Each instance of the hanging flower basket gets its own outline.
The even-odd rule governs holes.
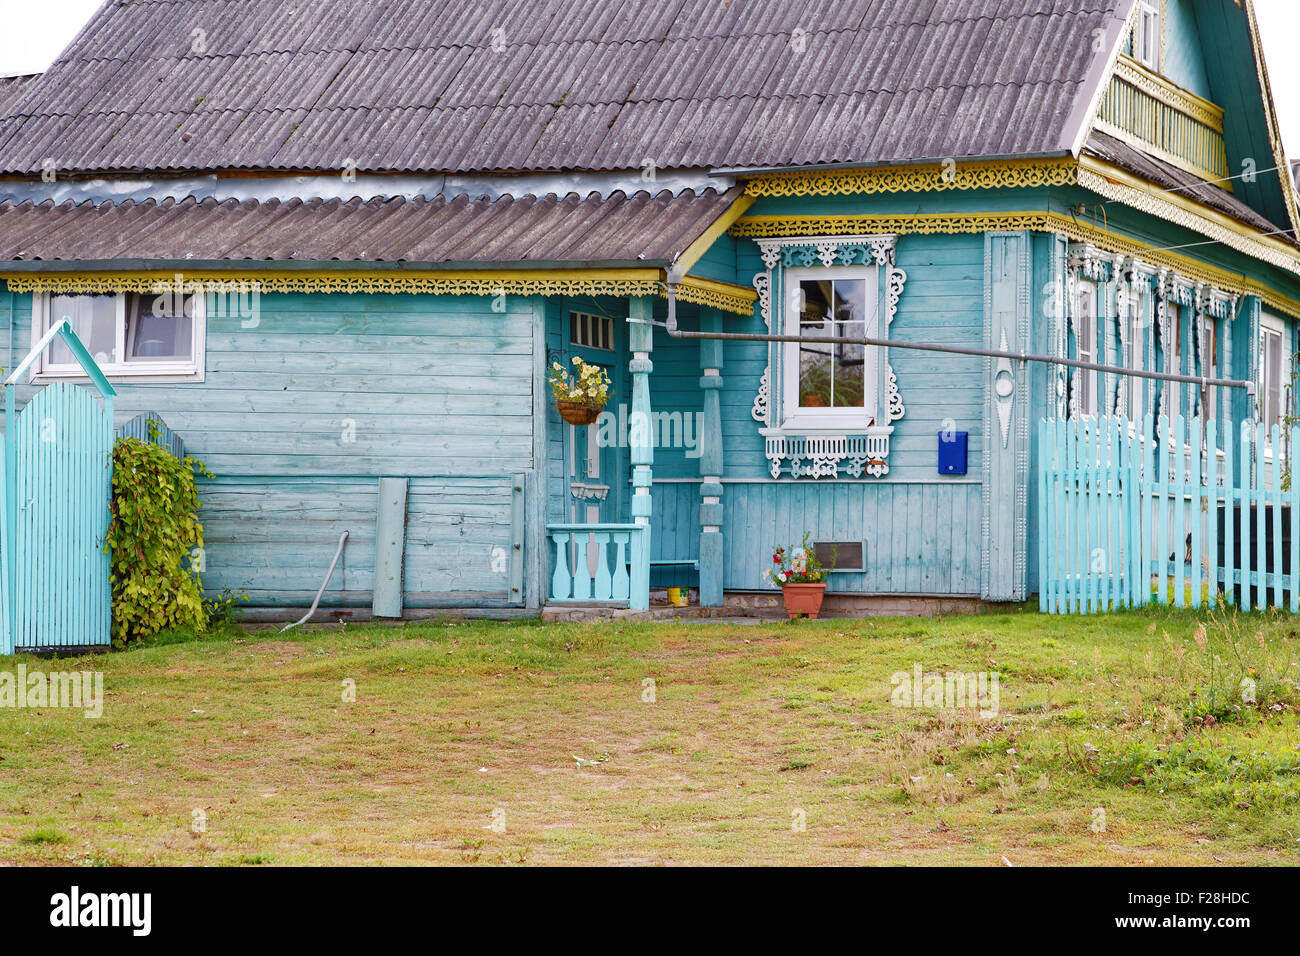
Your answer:
[[[571,372],[558,362],[553,362],[547,379],[554,394],[557,410],[564,421],[575,426],[586,426],[595,423],[607,403],[611,393],[609,376],[602,367],[584,362],[580,357],[574,357],[572,361],[575,369]]]
[[[562,419],[569,424],[577,426],[585,426],[593,424],[597,421],[602,410],[601,406],[592,405],[575,402],[556,400],[556,407]]]

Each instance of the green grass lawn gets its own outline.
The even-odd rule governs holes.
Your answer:
[[[104,715],[96,720],[62,709],[0,709],[0,860],[15,863],[135,864],[348,863],[546,864],[735,863],[786,864],[1279,864],[1300,862],[1300,657],[1296,623],[1285,617],[1208,618],[1188,612],[1154,611],[1089,618],[1053,618],[1030,612],[957,618],[781,623],[427,623],[240,635],[165,643],[82,659],[0,658],[0,670],[97,668],[105,673]],[[999,715],[891,705],[892,675],[920,663],[926,672],[999,672]],[[1241,703],[1240,681],[1255,680],[1257,704]],[[348,681],[355,682],[355,703],[343,700]]]

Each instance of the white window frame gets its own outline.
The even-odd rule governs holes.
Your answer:
[[[1127,368],[1136,371],[1145,371],[1145,349],[1151,302],[1151,292],[1145,284],[1141,288],[1128,290],[1125,294],[1125,330],[1127,354]],[[1140,420],[1146,411],[1147,397],[1147,380],[1136,376],[1126,376],[1128,393],[1127,417],[1132,421]]]
[[[1099,335],[1098,282],[1088,279],[1080,279],[1077,285],[1073,305],[1075,312],[1075,346],[1077,359],[1098,364],[1097,351]],[[1095,369],[1076,369],[1076,411],[1080,417],[1095,417],[1098,413],[1098,374]]]
[[[147,382],[203,381],[206,355],[206,296],[202,293],[195,294],[191,330],[191,353],[188,358],[171,360],[120,360],[101,364],[100,369],[107,378]],[[33,381],[46,382],[62,380],[84,381],[88,378],[79,363],[55,364],[50,361],[48,348],[37,360],[33,375]],[[50,328],[52,299],[61,293],[38,293],[34,296],[32,342],[37,342]],[[120,357],[127,355],[126,293],[115,293],[116,317],[114,355]],[[153,293],[139,293],[146,298]]]
[[[1162,33],[1163,28],[1161,4],[1150,0],[1140,0],[1133,35],[1133,57],[1143,65],[1156,72],[1161,71]]]
[[[880,426],[881,382],[879,366],[879,346],[864,346],[864,405],[860,408],[800,408],[800,344],[796,342],[781,343],[782,379],[783,383],[781,428],[786,431],[811,431],[824,430],[846,433],[864,433],[873,420]],[[789,267],[785,269],[786,304],[783,311],[784,335],[800,335],[800,298],[802,280],[860,279],[865,281],[865,335],[869,338],[880,338],[880,282],[879,265],[865,266],[837,266]]]
[[[577,347],[591,349],[597,351],[615,351],[615,326],[612,316],[574,310],[569,313],[570,328],[569,345]],[[575,338],[574,331],[578,333]]]
[[[1199,375],[1204,378],[1218,378],[1218,340],[1220,332],[1219,320],[1210,314],[1206,314],[1201,317],[1200,340],[1198,347],[1201,363]],[[1215,387],[1207,385],[1199,388],[1201,417],[1205,419],[1217,419],[1217,391]]]
[[[1272,457],[1271,427],[1273,423],[1271,414],[1273,401],[1278,401],[1277,416],[1280,432],[1286,428],[1283,422],[1287,415],[1288,393],[1290,389],[1292,355],[1288,346],[1289,332],[1285,320],[1267,313],[1261,313],[1259,327],[1257,384],[1259,421],[1265,425],[1266,446],[1265,450],[1267,457]],[[1275,338],[1279,349],[1279,370],[1280,382],[1276,384],[1268,381],[1265,345],[1270,336]],[[1270,394],[1275,387],[1279,390],[1277,396]],[[1285,441],[1283,441],[1283,454],[1285,454]]]
[[[1173,374],[1184,374],[1183,361],[1184,354],[1182,332],[1185,309],[1180,303],[1167,302],[1166,307],[1168,318],[1167,326],[1170,330],[1172,342],[1161,342],[1163,372]],[[1182,400],[1185,382],[1164,381],[1164,392],[1168,397],[1164,400],[1165,416],[1171,428],[1176,419],[1182,412]],[[1172,356],[1170,350],[1172,344]]]

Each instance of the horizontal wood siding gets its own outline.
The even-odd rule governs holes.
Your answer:
[[[218,478],[200,483],[206,542],[204,585],[208,593],[246,592],[254,605],[300,605],[314,597],[344,529],[351,535],[321,603],[326,606],[370,604],[375,562],[376,505],[379,476],[410,477],[404,562],[405,605],[503,603],[507,598],[511,524],[511,477],[534,468],[534,299],[511,298],[504,313],[494,312],[489,298],[398,295],[284,295],[262,295],[260,321],[253,329],[209,312],[205,381],[168,384],[116,383],[118,425],[147,410],[156,411]],[[13,352],[21,357],[31,337],[31,296],[15,296]],[[493,547],[503,548],[506,561],[493,557]]]

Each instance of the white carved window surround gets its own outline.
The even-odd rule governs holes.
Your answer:
[[[1085,243],[1071,243],[1066,264],[1067,322],[1057,342],[1062,357],[1080,357],[1079,343],[1088,353],[1090,336],[1097,361],[1129,369],[1216,376],[1219,366],[1220,336],[1238,312],[1238,295],[1129,256],[1105,252]],[[1072,368],[1062,376],[1068,378],[1067,415],[1116,414],[1137,422],[1147,415],[1171,419],[1181,413],[1220,418],[1222,399],[1216,389],[1099,372],[1090,377],[1086,371]],[[1096,302],[1095,311],[1088,308],[1089,298]]]
[[[887,473],[893,423],[906,413],[885,347],[867,345],[785,342],[769,344],[768,360],[751,413],[760,424],[772,476],[797,478],[882,477]],[[770,332],[790,336],[887,338],[907,276],[895,263],[896,235],[875,235],[758,240],[766,271],[754,276],[763,321]]]

